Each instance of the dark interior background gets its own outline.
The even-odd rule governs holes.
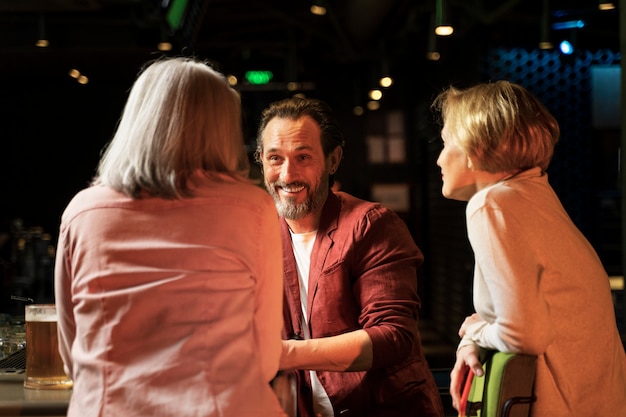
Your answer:
[[[259,112],[271,101],[298,93],[327,100],[335,109],[347,135],[346,155],[337,176],[343,189],[363,198],[377,199],[375,189],[392,190],[384,202],[393,201],[395,189],[409,201],[399,210],[427,258],[419,277],[424,316],[442,339],[456,344],[456,332],[464,316],[471,311],[472,253],[465,236],[464,203],[445,200],[440,195],[440,176],[435,161],[439,150],[438,131],[428,107],[434,94],[450,84],[464,86],[481,81],[508,79],[523,84],[536,93],[562,123],[563,136],[548,175],[572,218],[598,251],[610,275],[622,275],[621,244],[620,118],[619,97],[621,73],[620,9],[601,13],[595,0],[449,0],[445,2],[447,15],[456,28],[452,37],[435,39],[442,59],[428,61],[436,0],[326,0],[327,15],[314,17],[308,9],[314,1],[188,0],[179,26],[167,21],[168,11],[177,0],[0,0],[0,174],[0,312],[19,312],[23,305],[10,299],[12,293],[42,301],[50,298],[54,248],[60,216],[69,199],[89,182],[103,147],[112,135],[133,80],[144,63],[163,54],[191,55],[211,60],[223,73],[237,75],[245,112],[244,124],[251,151]],[[388,145],[396,133],[390,131],[391,120],[401,120],[404,161],[372,161],[369,155],[372,137]],[[572,56],[564,56],[556,49],[544,51],[537,48],[545,23],[584,20],[584,28],[547,31],[554,43],[568,37],[577,49]],[[384,70],[395,76],[395,84],[384,92],[379,109],[355,116],[353,106],[366,104],[366,93]],[[248,70],[270,70],[274,75],[268,86],[249,86],[243,79]],[[77,68],[90,79],[84,86],[68,75],[70,68]],[[620,327],[623,320],[623,292],[614,292]],[[155,47],[163,38],[173,42],[173,50],[163,53]],[[43,33],[50,41],[49,48],[38,48],[33,43]],[[619,116],[598,122],[599,113]],[[299,82],[299,89],[287,90],[287,82]]]

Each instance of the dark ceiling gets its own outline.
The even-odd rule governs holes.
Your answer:
[[[329,10],[325,16],[313,16],[308,9],[313,0],[189,0],[185,20],[178,30],[172,31],[166,22],[165,6],[179,0],[0,0],[1,75],[11,75],[17,71],[45,78],[56,72],[66,74],[68,66],[79,66],[94,79],[126,76],[130,67],[134,76],[139,65],[157,54],[156,42],[165,35],[175,42],[171,54],[189,54],[214,60],[224,72],[239,73],[248,69],[272,69],[277,79],[307,82],[331,76],[335,71],[363,76],[386,63],[390,67],[415,72],[427,64],[424,58],[431,30],[435,0],[325,0]],[[457,29],[452,37],[439,40],[443,63],[452,56],[495,46],[535,48],[540,37],[544,0],[446,0],[448,15]],[[596,0],[551,0],[549,22],[584,18],[587,26],[576,31],[575,38],[579,46],[591,49],[619,48],[618,11],[599,12]],[[50,47],[44,50],[33,45],[41,30],[50,39]],[[566,31],[553,32],[553,38],[569,35]]]

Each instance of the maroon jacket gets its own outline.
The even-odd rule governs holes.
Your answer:
[[[317,372],[318,376],[330,398],[336,416],[347,417],[444,416],[440,395],[423,353],[418,327],[420,300],[417,293],[417,268],[423,263],[423,255],[414,242],[404,222],[393,212],[376,203],[364,201],[342,192],[330,194],[324,206],[311,258],[308,299],[309,332],[313,338],[332,336],[359,329],[367,331],[373,343],[373,367],[367,372]],[[284,311],[285,317],[284,338],[303,338],[301,308],[298,275],[288,226],[282,218],[282,231],[284,255],[285,298]],[[298,371],[298,417],[313,417],[308,371]]]

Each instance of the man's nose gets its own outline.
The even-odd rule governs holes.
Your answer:
[[[297,168],[296,164],[286,158],[281,167],[280,175],[283,182],[288,183],[293,181],[297,176]]]

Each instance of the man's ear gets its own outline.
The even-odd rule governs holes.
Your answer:
[[[343,154],[343,150],[341,146],[337,146],[330,154],[328,158],[329,160],[329,170],[330,174],[335,174],[338,169]]]

